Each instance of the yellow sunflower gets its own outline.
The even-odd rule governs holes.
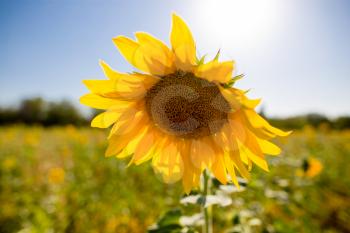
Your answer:
[[[323,165],[320,160],[319,160],[315,158],[311,157],[307,159],[305,159],[303,160],[302,167],[298,170],[297,171],[297,175],[311,178],[316,176],[320,174],[321,173],[323,169]]]
[[[228,181],[228,174],[234,184],[238,185],[236,171],[245,178],[249,178],[249,171],[253,163],[267,171],[268,167],[264,154],[276,155],[280,153],[280,149],[268,140],[277,136],[285,136],[290,134],[273,127],[255,112],[254,108],[259,104],[260,100],[250,100],[245,96],[245,92],[232,86],[239,76],[232,78],[234,67],[234,61],[219,62],[217,56],[211,61],[205,63],[204,58],[197,60],[195,42],[191,33],[185,22],[178,15],[172,14],[172,26],[170,35],[171,49],[161,41],[149,34],[144,32],[135,33],[136,40],[121,36],[114,38],[113,42],[127,61],[141,72],[121,73],[113,70],[105,62],[99,61],[108,80],[85,80],[84,83],[91,92],[81,97],[81,103],[94,108],[107,110],[94,118],[91,123],[92,127],[107,128],[112,126],[109,136],[109,145],[106,151],[106,156],[115,156],[119,158],[131,157],[129,164],[139,164],[151,160],[155,172],[161,175],[165,182],[174,182],[181,179],[186,193],[199,185],[199,178],[204,169],[209,169],[217,179],[225,185]]]

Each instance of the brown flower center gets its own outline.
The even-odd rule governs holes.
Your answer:
[[[227,114],[231,109],[228,103],[221,93],[219,89],[215,84],[203,79],[194,76],[194,74],[181,71],[165,76],[148,91],[145,97],[146,109],[150,117],[157,126],[168,133],[185,138],[197,138],[211,135],[219,131],[227,120]]]

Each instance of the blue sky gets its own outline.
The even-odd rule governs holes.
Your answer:
[[[345,0],[287,0],[283,1],[275,0],[212,0],[157,0],[137,1],[98,0],[0,0],[0,105],[13,105],[23,97],[41,96],[49,100],[68,99],[78,105],[78,97],[87,92],[81,81],[85,79],[104,79],[98,63],[100,57],[114,68],[121,71],[132,71],[133,67],[127,64],[114,46],[111,39],[118,35],[132,36],[135,31],[147,31],[168,43],[171,13],[176,12],[187,21],[196,39],[199,54],[213,56],[221,48],[222,59],[235,59],[237,66],[237,74],[243,73],[247,76],[236,85],[242,89],[251,89],[249,97],[262,97],[264,108],[269,116],[286,116],[311,112],[319,112],[332,116],[350,114],[350,2]]]

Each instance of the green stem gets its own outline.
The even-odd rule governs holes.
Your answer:
[[[207,195],[211,194],[210,193],[210,179],[209,175],[206,170],[203,173],[203,183],[202,196],[204,200],[203,203],[202,210],[204,218],[203,233],[212,233],[212,224],[211,207],[205,207]]]

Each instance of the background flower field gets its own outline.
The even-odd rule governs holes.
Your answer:
[[[103,156],[106,145],[106,132],[85,127],[66,126],[46,128],[39,126],[14,125],[0,127],[0,232],[144,232],[159,219],[160,215],[173,210],[179,203],[178,196],[182,194],[181,183],[167,185],[155,176],[149,164],[127,167],[128,160],[121,161]],[[283,154],[278,157],[269,157],[270,173],[265,173],[253,168],[253,179],[239,190],[230,185],[218,188],[230,197],[232,204],[225,207],[214,205],[214,232],[350,232],[350,172],[347,167],[350,162],[350,130],[334,131],[324,124],[316,129],[310,126],[296,131],[289,137],[275,142],[283,148]],[[197,212],[196,205],[182,205],[181,212],[188,216]],[[182,218],[181,224],[195,225],[195,221],[186,221]],[[213,180],[214,186],[219,184]],[[317,161],[314,166],[311,161]],[[175,223],[180,219],[174,218]]]

